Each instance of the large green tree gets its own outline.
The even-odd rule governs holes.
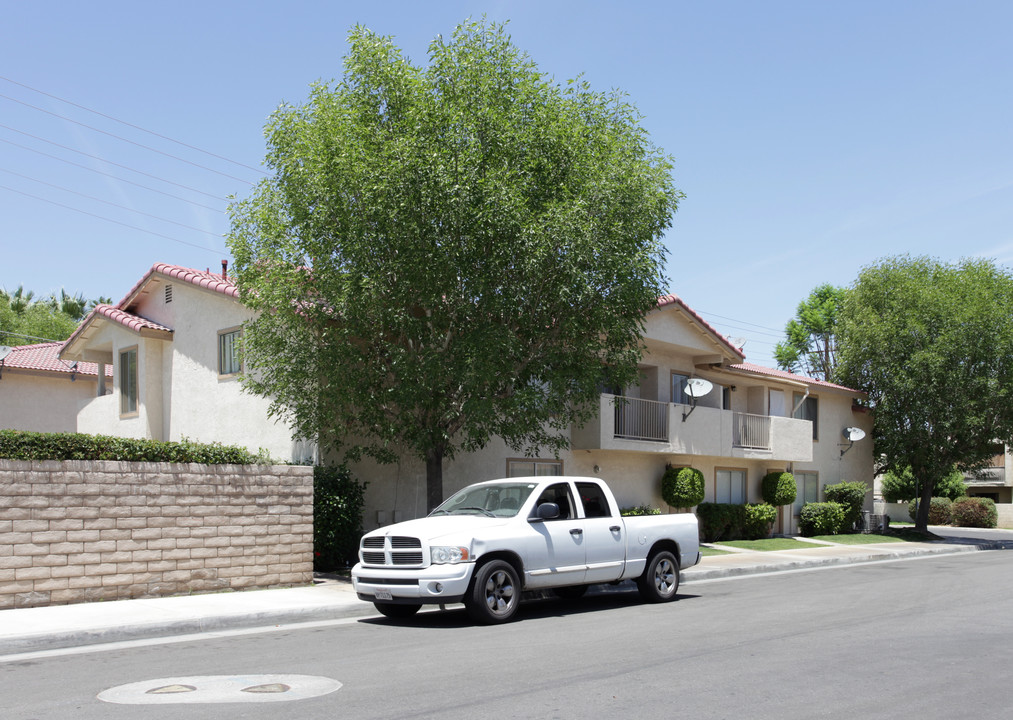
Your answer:
[[[244,330],[247,386],[273,400],[272,412],[286,416],[298,432],[354,459],[364,454],[386,462],[408,452],[426,461],[428,507],[441,502],[443,459],[481,447],[497,435],[518,451],[565,448],[570,423],[591,417],[602,384],[622,385],[636,380],[643,318],[663,291],[663,234],[682,195],[671,185],[671,160],[651,143],[635,108],[619,94],[594,92],[584,80],[561,85],[544,76],[497,24],[467,23],[430,45],[428,66],[414,66],[389,39],[356,26],[340,81],[314,85],[305,105],[279,107],[266,126],[267,164],[273,171],[246,200],[232,204],[231,246],[242,300],[260,313]]]
[[[65,339],[71,335],[85,314],[86,302],[82,295],[71,296],[61,289],[61,297],[53,295],[45,299],[37,299],[34,292],[25,290],[22,285],[10,292],[0,289],[0,345],[23,345]]]
[[[956,469],[964,473],[986,466],[994,454],[996,444],[1013,442],[1013,286],[1013,276],[986,260],[967,260],[951,264],[924,257],[901,256],[887,259],[863,270],[845,298],[838,324],[840,349],[839,380],[867,392],[874,412],[876,454],[883,459],[881,470],[902,474],[907,467],[918,484],[920,497],[916,528],[925,530],[935,481]]]
[[[814,289],[807,298],[799,303],[795,317],[788,322],[785,329],[785,340],[776,344],[774,356],[779,368],[792,372],[799,372],[810,377],[829,381],[833,381],[837,363],[837,325],[839,309],[843,301],[844,289],[827,284],[822,284]]]

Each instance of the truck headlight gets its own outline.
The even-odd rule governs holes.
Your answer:
[[[456,546],[431,546],[431,560],[433,564],[454,564],[462,562],[467,562],[469,559],[469,553],[468,548]]]

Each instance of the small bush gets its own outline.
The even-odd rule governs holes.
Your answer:
[[[810,537],[817,535],[830,535],[839,533],[845,519],[845,507],[836,502],[829,501],[821,503],[806,503],[802,508],[800,515],[800,532],[803,536]]]
[[[271,462],[265,452],[254,454],[241,447],[223,445],[219,443],[197,443],[185,438],[178,442],[164,442],[152,440],[71,433],[43,433],[12,430],[0,430],[0,458],[16,460],[98,460],[216,464],[263,464]]]
[[[827,501],[837,502],[845,508],[845,516],[841,529],[846,532],[851,531],[860,518],[864,503],[864,499],[870,488],[863,482],[841,482],[836,484],[826,485],[824,490]]]
[[[746,521],[746,511],[744,505],[702,502],[697,505],[696,512],[699,522],[701,539],[705,542],[715,542],[742,538]]]
[[[953,522],[952,509],[953,502],[947,497],[932,497],[929,511],[928,524],[933,525],[948,525]],[[909,502],[908,512],[911,519],[915,520],[917,516],[918,501]]]
[[[993,528],[997,526],[997,511],[994,501],[989,498],[973,497],[961,497],[952,503],[952,523],[962,527]]]
[[[744,512],[745,518],[743,530],[744,539],[753,540],[765,538],[770,536],[772,526],[776,519],[776,510],[773,505],[766,503],[744,505]]]
[[[362,513],[365,485],[353,480],[347,470],[343,468],[316,466],[314,470],[314,570],[329,571],[349,567],[357,561],[359,541],[362,534]]]
[[[688,467],[682,468],[667,467],[662,479],[662,497],[671,507],[680,508],[691,508],[702,502],[705,496],[705,481],[703,473],[697,469]]]
[[[635,506],[620,508],[620,512],[622,516],[634,516],[657,515],[661,515],[661,510],[648,505],[638,505],[640,506]]]
[[[764,476],[761,482],[761,494],[765,503],[774,506],[784,506],[794,503],[797,495],[797,485],[792,473],[786,472],[771,472]]]

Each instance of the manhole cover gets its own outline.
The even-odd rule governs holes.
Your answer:
[[[339,690],[341,682],[326,677],[302,675],[214,675],[155,679],[118,686],[99,693],[98,699],[105,702],[121,704],[179,704],[272,702],[300,700],[324,695]]]

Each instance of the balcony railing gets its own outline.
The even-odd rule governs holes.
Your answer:
[[[769,416],[764,416],[735,412],[733,416],[732,426],[733,430],[733,447],[769,450],[771,446],[770,439],[770,432],[771,424]]]
[[[615,415],[614,434],[615,438],[651,441],[668,442],[668,403],[617,396],[614,400],[614,411]]]

